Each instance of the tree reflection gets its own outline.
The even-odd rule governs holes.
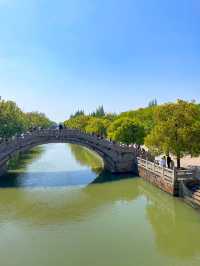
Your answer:
[[[141,185],[141,189],[148,200],[148,204],[146,208],[147,216],[149,221],[152,226],[155,237],[157,247],[163,254],[169,256],[182,258],[186,257],[190,257],[200,253],[200,239],[198,234],[200,226],[200,215],[197,215],[196,211],[190,207],[185,205],[180,199],[175,199],[165,193],[150,185],[148,183],[142,182]]]
[[[83,166],[86,166],[92,169],[92,171],[98,174],[102,171],[103,167],[103,160],[94,152],[93,152],[86,148],[79,145],[73,144],[68,144],[68,145],[70,148],[70,150],[73,155],[78,163]]]
[[[8,171],[13,172],[26,171],[28,165],[41,158],[44,151],[44,147],[41,145],[42,146],[38,146],[32,149],[22,153],[19,153],[13,157],[13,158],[9,160],[8,165]]]
[[[39,226],[43,225],[45,226],[58,223],[61,224],[70,221],[78,222],[84,220],[105,207],[108,207],[116,202],[127,201],[127,202],[136,200],[140,193],[138,183],[139,179],[132,180],[128,179],[124,182],[116,182],[106,183],[101,185],[95,184],[83,188],[73,189],[47,189],[49,188],[41,189],[26,189],[2,190],[0,194],[0,216],[5,217],[9,220],[9,217],[24,221],[30,223],[34,226]]]

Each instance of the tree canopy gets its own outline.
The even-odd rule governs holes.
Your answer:
[[[140,144],[142,144],[144,141],[145,132],[143,127],[133,120],[132,120],[128,118],[119,118],[112,123],[108,129],[108,136],[113,140],[127,144],[135,143]]]
[[[200,105],[194,102],[190,102],[179,100],[175,103],[169,103],[161,105],[157,105],[157,101],[154,100],[150,102],[148,107],[130,111],[119,114],[105,112],[103,106],[99,106],[95,111],[87,116],[83,110],[79,110],[67,120],[64,122],[64,126],[81,130],[88,133],[93,133],[110,138],[116,141],[128,144],[133,143],[144,144],[155,154],[172,154],[177,157],[177,166],[180,167],[180,159],[184,156],[189,154],[193,156],[200,156]],[[49,128],[53,123],[43,113],[35,112],[25,113],[19,108],[15,102],[11,101],[7,101],[0,99],[0,137],[7,138],[24,132],[33,128]]]
[[[86,126],[85,131],[86,129],[86,132],[90,133],[94,133],[99,135],[106,136],[107,134],[107,128],[109,124],[109,121],[106,119],[102,119],[94,117],[93,116],[90,120],[90,123]]]
[[[54,123],[48,119],[45,115],[37,112],[27,113],[23,112],[17,105],[15,102],[11,101],[0,100],[0,137],[7,138],[14,136],[14,135],[22,133],[33,127],[41,127],[46,128],[52,125]]]
[[[71,117],[69,120],[65,121],[65,125],[74,128],[78,128],[86,132],[107,136],[113,140],[128,144],[131,143],[145,144],[154,154],[172,154],[176,156],[178,166],[180,166],[180,158],[187,154],[190,154],[196,156],[200,154],[200,105],[193,102],[187,102],[179,99],[176,103],[169,103],[161,105],[157,105],[157,100],[154,100],[149,103],[148,107],[121,113],[119,114],[105,113],[103,106],[98,107],[95,112],[91,113],[90,115],[86,115],[83,113],[75,117]]]
[[[31,128],[37,127],[46,128],[50,127],[53,123],[53,122],[48,119],[45,114],[37,112],[28,112],[30,113],[26,113],[26,115],[28,122],[28,127]]]
[[[155,122],[155,126],[152,130],[150,134],[146,137],[145,142],[146,146],[153,152],[158,154],[165,153],[167,154],[170,153],[176,156],[177,160],[177,166],[180,167],[180,158],[187,154],[194,155],[200,155],[200,109],[198,105],[192,102],[188,102],[179,100],[175,103],[171,103],[162,105],[157,108],[154,116]]]

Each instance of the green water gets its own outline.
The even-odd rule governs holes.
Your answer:
[[[51,144],[38,147],[20,158],[12,162],[11,166],[12,172],[0,179],[0,266],[7,266],[135,266],[200,266],[200,214],[179,200],[171,197],[138,178],[122,179],[115,182],[99,182],[113,179],[108,175],[100,175],[102,164],[100,159],[85,149],[75,145],[57,144]]]

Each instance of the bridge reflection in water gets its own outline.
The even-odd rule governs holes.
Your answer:
[[[53,145],[54,148],[60,144],[47,144],[49,145],[42,145],[32,149],[29,151],[17,155],[9,161],[8,168],[8,172],[0,178],[0,187],[4,188],[15,187],[53,187],[78,186],[85,186],[94,183],[101,183],[110,181],[119,180],[122,178],[130,177],[130,175],[124,174],[112,174],[109,172],[104,170],[103,165],[103,160],[96,154],[88,149],[75,144],[66,144],[66,150],[68,146],[71,153],[74,157],[76,161],[80,166],[78,169],[70,170],[62,170],[56,171],[56,169],[52,169],[52,171],[48,171],[48,164],[46,169],[40,170],[30,169],[28,168],[30,164],[38,160],[44,155],[46,147]],[[62,147],[63,143],[59,145]],[[56,152],[59,154],[59,151]]]

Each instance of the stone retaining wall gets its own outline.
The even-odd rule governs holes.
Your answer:
[[[149,182],[156,186],[162,190],[172,195],[176,195],[176,190],[173,183],[168,182],[166,181],[161,177],[155,173],[148,170],[144,168],[139,166],[138,168],[139,174],[139,176],[143,178]]]

